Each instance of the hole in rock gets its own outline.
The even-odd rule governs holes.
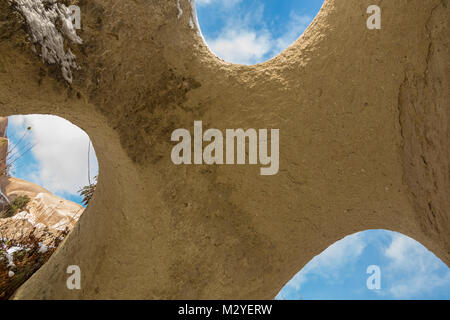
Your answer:
[[[274,57],[296,41],[313,20],[323,4],[325,0],[226,0],[196,0],[196,7],[201,30],[207,44],[212,52],[225,61],[233,63],[250,65],[264,62]]]
[[[63,118],[49,115],[18,115],[0,119],[0,294],[0,299],[8,299],[16,289],[46,262],[81,217],[95,190],[98,172],[98,165],[96,155],[89,137],[84,131]]]
[[[298,300],[303,299],[369,299],[450,299],[450,269],[438,258],[418,242],[402,234],[385,230],[366,230],[346,237],[334,243],[304,266],[283,288],[276,297],[276,299]]]

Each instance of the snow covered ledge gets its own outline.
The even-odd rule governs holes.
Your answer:
[[[15,5],[16,10],[20,12],[26,20],[31,41],[41,47],[41,51],[40,55],[45,62],[52,64],[56,63],[60,66],[63,77],[67,82],[72,83],[73,76],[72,73],[72,68],[79,69],[75,61],[76,57],[68,47],[65,51],[65,38],[74,43],[81,44],[82,40],[77,34],[72,22],[71,15],[69,8],[55,0],[11,0]]]

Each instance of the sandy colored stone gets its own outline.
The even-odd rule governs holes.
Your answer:
[[[11,240],[20,243],[27,239],[30,234],[33,234],[38,240],[46,245],[54,245],[56,238],[61,236],[67,230],[72,230],[84,211],[82,206],[57,196],[44,188],[33,183],[20,179],[4,176],[0,178],[0,192],[7,197],[9,201],[13,201],[17,196],[28,196],[30,200],[23,210],[12,217],[0,219],[0,238]]]
[[[4,117],[0,117],[0,176],[5,173],[6,167],[6,161],[8,149],[8,140],[6,137],[6,130],[8,122],[8,118]]]
[[[46,189],[31,182],[16,178],[10,177],[0,177],[0,189],[5,196],[11,201],[18,196],[28,196],[30,200],[25,209],[26,211],[36,224],[42,224],[50,228],[59,230],[63,230],[67,227],[71,231],[82,214],[84,210],[83,206],[55,195]]]
[[[96,194],[74,230],[51,258],[14,296],[18,299],[176,299],[219,298],[224,299],[273,298],[294,274],[331,244],[349,234],[369,229],[386,229],[400,232],[419,241],[446,263],[450,263],[449,96],[448,0],[379,1],[382,11],[382,30],[368,30],[366,9],[373,1],[349,0],[345,1],[327,0],[313,23],[294,44],[269,62],[252,66],[241,66],[224,62],[214,56],[203,43],[196,27],[190,29],[191,9],[188,0],[179,1],[184,13],[178,20],[177,1],[79,0],[82,16],[81,45],[71,46],[81,70],[74,70],[72,86],[63,80],[58,66],[45,64],[32,52],[23,18],[11,8],[8,1],[0,0],[0,112],[2,116],[36,113],[57,115],[66,118],[86,131],[92,139],[99,159],[100,175]],[[259,176],[259,166],[175,166],[170,160],[172,131],[177,128],[192,129],[194,120],[202,120],[205,128],[280,128],[280,172],[274,176]],[[82,290],[66,289],[66,266],[76,264],[82,269]]]
[[[0,219],[0,238],[9,240],[16,244],[27,243],[32,235],[41,243],[47,246],[52,246],[54,247],[58,237],[64,234],[60,231],[54,230],[50,230],[44,226],[37,226],[24,219],[2,218],[4,219]]]
[[[6,117],[0,117],[0,137],[6,137],[6,131],[8,123],[8,118]]]

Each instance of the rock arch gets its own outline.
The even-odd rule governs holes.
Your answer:
[[[6,169],[6,160],[8,148],[8,140],[6,137],[6,130],[8,122],[7,118],[0,117],[0,174],[2,174]]]
[[[289,280],[275,298],[280,300],[343,299],[375,299],[381,296],[385,299],[431,299],[445,293],[448,286],[448,268],[443,262],[416,240],[400,233],[382,229],[374,229],[370,230],[364,230],[348,235],[334,243],[316,256],[310,261]],[[318,285],[323,288],[323,292],[317,289]],[[363,289],[357,293],[354,290]]]
[[[448,32],[448,0],[382,2],[382,30],[367,30],[365,11],[372,1],[347,1],[327,0],[314,22],[296,43],[271,61],[251,67],[223,63],[210,53],[199,35],[190,1],[179,0],[183,13],[180,17],[176,1],[157,1],[90,0],[66,1],[80,6],[82,15],[81,44],[70,45],[80,70],[73,70],[73,82],[69,84],[55,65],[44,64],[33,52],[27,36],[27,24],[14,7],[14,0],[0,0],[0,115],[46,113],[62,116],[86,131],[93,140],[102,174],[95,197],[74,230],[45,266],[17,291],[16,299],[133,298],[159,299],[170,298],[272,298],[302,265],[335,241],[358,230],[380,228],[398,231],[418,240],[449,264],[449,162],[448,53],[445,43]],[[215,128],[280,128],[280,173],[264,178],[251,166],[174,166],[170,160],[170,133],[177,128],[190,128],[195,119]],[[82,290],[68,290],[65,285],[67,265],[80,265],[82,273]]]

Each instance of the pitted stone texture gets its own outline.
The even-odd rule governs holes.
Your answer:
[[[6,137],[6,133],[8,122],[8,118],[6,117],[0,117],[0,137],[4,138]]]
[[[23,210],[12,217],[0,219],[0,238],[9,240],[18,243],[27,243],[27,237],[33,234],[35,238],[47,245],[55,245],[57,238],[64,235],[66,230],[72,230],[85,209],[77,204],[59,197],[42,187],[27,181],[10,177],[0,177],[0,191],[4,195],[11,201],[18,196],[28,196],[30,200]]]
[[[0,176],[4,175],[6,172],[6,163],[8,152],[8,140],[6,136],[6,131],[8,122],[8,118],[6,117],[0,117]],[[0,201],[2,200],[1,198]]]
[[[315,20],[298,41],[273,60],[253,67],[226,63],[215,57],[203,43],[196,28],[190,28],[191,11],[190,1],[179,1],[183,13],[178,20],[177,1],[79,0],[84,28],[79,33],[84,45],[72,48],[82,69],[74,72],[72,87],[68,85],[54,67],[43,64],[31,51],[21,17],[14,15],[2,0],[0,4],[0,109],[3,116],[21,113],[49,113],[64,117],[84,129],[92,138],[99,159],[100,177],[96,194],[74,230],[50,260],[15,295],[16,299],[137,298],[147,299],[188,298],[273,298],[290,278],[315,256],[337,240],[358,231],[381,228],[401,232],[419,241],[448,264],[449,257],[448,156],[448,97],[445,92],[448,82],[448,55],[443,37],[448,31],[448,0],[381,1],[382,30],[367,30],[366,10],[373,0],[327,0]],[[257,166],[174,166],[170,158],[171,149],[170,134],[177,128],[192,128],[194,120],[202,120],[205,128],[280,128],[280,172],[274,176],[260,176]],[[83,277],[81,290],[66,290],[67,265],[80,265]],[[417,165],[423,155],[429,166]]]

